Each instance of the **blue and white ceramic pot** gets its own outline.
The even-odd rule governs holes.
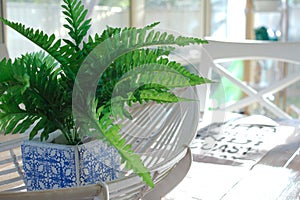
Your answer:
[[[28,191],[35,190],[40,190],[70,187],[79,186],[112,180],[117,178],[120,172],[120,157],[115,148],[106,146],[106,144],[99,140],[94,140],[81,145],[65,145],[36,141],[24,141],[21,146],[25,183]]]

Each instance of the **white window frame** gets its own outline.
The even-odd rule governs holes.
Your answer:
[[[7,39],[6,41],[6,28],[2,22],[0,24],[0,43],[6,43]],[[0,17],[6,17],[6,0],[0,0]]]

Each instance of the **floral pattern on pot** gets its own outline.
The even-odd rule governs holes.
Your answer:
[[[79,186],[112,180],[116,179],[120,173],[120,157],[117,151],[114,147],[108,147],[106,144],[99,140],[95,140],[81,145],[65,145],[55,144],[37,141],[24,141],[21,147],[25,181],[26,186],[29,191]]]

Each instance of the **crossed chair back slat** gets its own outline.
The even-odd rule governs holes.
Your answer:
[[[209,40],[209,44],[203,46],[205,50],[210,57],[213,63],[209,66],[209,70],[219,73],[220,77],[225,77],[245,93],[245,97],[233,103],[220,105],[219,109],[230,111],[238,111],[256,102],[257,103],[271,113],[272,113],[273,117],[282,118],[292,118],[292,116],[269,99],[268,97],[294,84],[300,80],[300,75],[296,73],[289,74],[285,77],[277,81],[268,87],[260,90],[253,87],[238,78],[223,65],[224,62],[236,60],[252,60],[250,61],[269,60],[278,63],[285,63],[296,66],[299,66],[300,62],[299,51],[300,53],[300,43],[294,42],[276,42],[254,41],[235,42],[229,41],[223,41]],[[226,91],[224,91],[225,95]]]

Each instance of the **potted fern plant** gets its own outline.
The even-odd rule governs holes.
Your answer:
[[[119,165],[126,162],[126,167],[139,174],[148,185],[154,187],[149,170],[143,164],[140,157],[132,151],[130,145],[121,138],[120,127],[115,122],[118,117],[132,118],[126,107],[133,104],[151,101],[158,103],[175,103],[186,99],[178,97],[171,91],[175,88],[193,86],[206,83],[210,81],[187,70],[177,62],[168,60],[168,55],[174,50],[172,46],[182,46],[206,43],[206,41],[196,38],[180,36],[176,37],[171,34],[153,30],[157,23],[140,28],[116,28],[108,27],[101,34],[87,35],[89,29],[91,25],[91,19],[86,19],[87,11],[80,0],[63,0],[62,8],[66,21],[64,27],[68,30],[69,38],[57,39],[54,34],[48,35],[42,31],[27,27],[20,23],[1,18],[3,23],[21,34],[41,48],[43,52],[29,52],[15,59],[3,59],[0,63],[0,127],[5,134],[28,133],[30,138],[22,144],[22,154],[26,183],[28,190],[36,190],[83,185],[118,178]],[[155,70],[155,77],[162,76],[161,83],[148,81]],[[188,81],[177,81],[174,71]],[[120,82],[127,83],[125,88]]]

